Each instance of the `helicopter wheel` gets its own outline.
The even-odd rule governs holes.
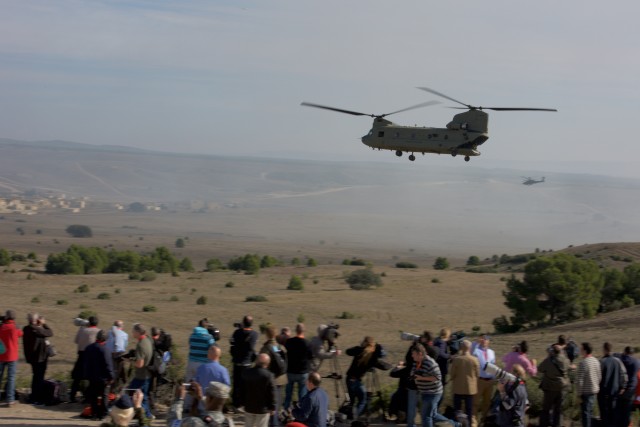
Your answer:
[[[470,157],[469,156],[465,156],[464,160],[467,162],[471,161],[470,160]]]
[[[456,157],[458,153],[455,149],[454,151],[451,152],[452,157]]]
[[[416,157],[415,159],[415,155],[412,154],[407,158],[411,161],[415,161]]]
[[[401,152],[403,151],[398,150],[395,152],[396,156],[401,157],[403,153]]]

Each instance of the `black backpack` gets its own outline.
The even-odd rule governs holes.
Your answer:
[[[278,346],[278,350],[274,350],[273,347],[269,347],[268,353],[271,359],[270,364],[268,369],[273,373],[276,378],[287,373],[287,364],[285,354]]]
[[[153,346],[152,356],[151,360],[147,366],[148,370],[155,375],[163,375],[166,370],[166,364],[164,360],[164,353],[165,353],[162,349],[156,348],[155,343]],[[153,345],[153,341],[151,339],[152,343]]]
[[[568,359],[572,362],[578,357],[579,353],[579,348],[577,344],[573,341],[569,341],[566,346],[565,349],[566,354]]]

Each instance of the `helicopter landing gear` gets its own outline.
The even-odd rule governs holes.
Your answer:
[[[464,158],[465,162],[469,162],[470,161],[470,157],[469,156],[465,156]]]
[[[451,157],[456,157],[458,153],[457,150],[452,150],[451,155],[453,156]]]
[[[395,152],[396,156],[401,157],[403,153],[402,151],[398,150]]]
[[[411,161],[415,161],[415,159],[416,159],[414,154],[412,154],[407,158]]]

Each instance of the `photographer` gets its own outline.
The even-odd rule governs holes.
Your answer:
[[[310,368],[311,372],[315,372],[319,371],[323,361],[327,359],[331,359],[341,354],[340,350],[336,348],[336,341],[339,336],[338,325],[334,324],[327,325],[319,325],[316,336],[311,339],[310,344],[311,351],[313,356],[310,362]]]
[[[242,324],[234,332],[230,340],[231,344],[230,353],[231,351],[233,366],[233,393],[232,398],[234,407],[239,408],[244,406],[244,389],[242,377],[244,371],[250,367],[255,359],[256,355],[255,349],[259,336],[257,332],[252,329],[253,317],[249,315],[243,317]]]
[[[215,343],[215,339],[209,332],[207,328],[209,323],[206,318],[199,321],[198,326],[195,326],[189,338],[189,347],[188,360],[185,380],[190,381],[195,378],[198,367],[203,364],[208,362],[208,348]]]
[[[525,413],[528,397],[525,380],[526,378],[526,373],[524,369],[521,365],[517,364],[513,366],[512,372],[516,379],[512,382],[499,382],[497,386],[500,396],[500,402],[498,407],[497,420],[498,427],[520,427],[524,425]]]
[[[360,345],[352,347],[346,350],[346,354],[353,357],[352,363],[346,373],[347,379],[347,388],[350,399],[355,408],[354,418],[360,417],[367,405],[367,392],[362,380],[367,372],[379,364],[379,360],[385,356],[382,347],[376,343],[373,337],[366,336]],[[356,400],[359,402],[355,407]]]
[[[226,399],[228,399],[230,389],[227,385],[216,382],[211,382],[206,389],[206,398],[203,398],[203,391],[201,386],[194,381],[189,384],[181,384],[176,390],[176,398],[168,414],[166,426],[169,427],[234,427],[234,423],[232,419],[224,416],[222,412]],[[188,393],[192,398],[192,403],[189,410],[189,416],[183,419],[182,417],[185,397]],[[205,411],[201,412],[198,407],[204,400]]]
[[[25,359],[32,367],[31,396],[28,398],[31,404],[45,403],[46,398],[43,394],[43,385],[49,356],[47,350],[47,338],[52,337],[53,332],[46,323],[45,318],[35,313],[29,313],[27,317],[29,324],[23,328],[23,344]]]

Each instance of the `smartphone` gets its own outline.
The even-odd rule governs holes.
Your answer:
[[[129,396],[133,397],[136,391],[141,390],[139,389],[123,389],[123,392],[126,392]]]

